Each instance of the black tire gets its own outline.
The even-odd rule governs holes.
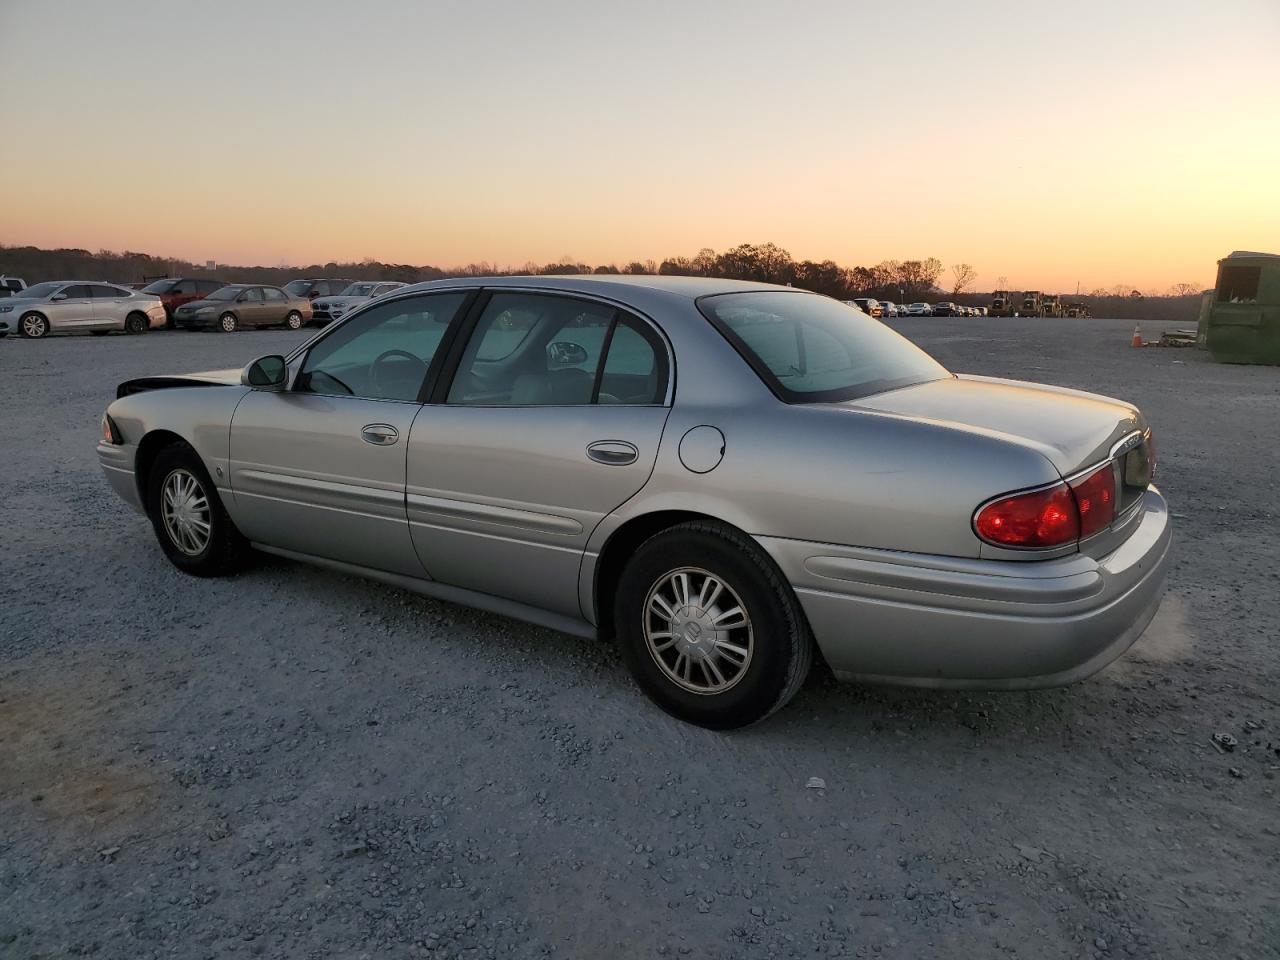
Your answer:
[[[238,319],[233,313],[227,312],[220,316],[218,322],[218,328],[221,332],[230,333],[235,332],[238,327]]]
[[[43,315],[37,312],[31,312],[24,315],[19,321],[18,329],[22,337],[29,339],[41,339],[49,334],[49,322]]]
[[[639,547],[621,574],[615,606],[615,629],[623,658],[637,683],[651,700],[670,714],[688,722],[712,729],[731,729],[757,722],[784,706],[800,688],[812,664],[814,646],[807,621],[792,590],[770,558],[746,536],[721,524],[700,521],[681,524],[656,534]],[[720,692],[693,692],[679,685],[659,664],[660,654],[651,651],[646,634],[650,593],[670,575],[686,567],[709,573],[735,594],[750,621],[750,656],[732,684]]]
[[[129,334],[140,334],[148,332],[150,325],[150,320],[148,316],[139,312],[133,312],[127,315],[125,322],[125,331]]]
[[[223,506],[212,481],[200,458],[190,446],[184,443],[174,443],[161,450],[151,466],[147,481],[146,498],[147,511],[159,544],[168,558],[179,570],[195,576],[212,577],[231,574],[242,568],[248,549],[247,542],[237,529]],[[166,525],[163,515],[162,502],[166,482],[178,472],[194,479],[207,502],[207,521],[210,527],[207,543],[197,552],[190,552],[179,544]]]
[[[302,316],[297,310],[289,312],[285,319],[284,323],[285,327],[291,330],[296,330],[301,329],[304,324]]]

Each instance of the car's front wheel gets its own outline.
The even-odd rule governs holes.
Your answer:
[[[233,314],[229,312],[223,314],[218,320],[219,328],[222,332],[230,333],[235,332],[238,326],[238,318]]]
[[[623,571],[615,605],[615,629],[625,661],[639,686],[660,707],[683,720],[714,729],[730,729],[758,721],[785,705],[799,689],[811,666],[813,643],[804,615],[791,589],[767,555],[738,531],[712,522],[691,522],[664,530],[641,545]]]
[[[49,321],[41,314],[33,312],[25,315],[20,320],[19,329],[23,337],[30,339],[37,339],[45,337],[49,332]]]
[[[241,568],[248,546],[227,513],[201,460],[191,447],[183,443],[173,443],[158,454],[148,474],[147,507],[157,539],[169,560],[182,571],[197,576],[222,576]]]
[[[303,325],[303,319],[301,314],[297,311],[290,311],[285,320],[285,326],[291,330],[299,330]]]

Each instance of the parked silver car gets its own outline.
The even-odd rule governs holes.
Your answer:
[[[953,374],[877,320],[827,297],[788,288],[695,277],[546,277],[449,280],[417,285],[369,304],[284,356],[265,356],[237,370],[126,381],[103,416],[98,455],[111,486],[150,518],[161,547],[176,567],[201,577],[235,571],[249,546],[586,636],[612,635],[641,688],[667,711],[697,724],[729,728],[761,719],[791,699],[818,653],[840,678],[940,687],[1023,688],[1067,683],[1088,676],[1127,650],[1155,613],[1161,595],[1171,534],[1166,502],[1154,486],[1151,432],[1139,411],[1127,403],[1068,389]]]
[[[343,290],[339,296],[318,298],[312,301],[312,321],[323,325],[340,318],[349,312],[373,299],[386,295],[407,285],[401,282],[383,281],[359,281],[351,284]]]
[[[906,306],[903,312],[905,316],[926,317],[931,317],[933,314],[933,308],[931,304],[923,302],[917,302]]]
[[[86,331],[101,334],[117,330],[133,333],[142,333],[165,324],[165,309],[158,297],[106,283],[74,281],[41,282],[22,290],[19,295],[0,300],[0,337],[16,331],[25,338],[39,339],[53,332]]]

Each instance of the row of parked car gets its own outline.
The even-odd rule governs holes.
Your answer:
[[[276,326],[298,329],[310,323],[328,324],[365,302],[404,286],[400,282],[339,279],[299,279],[284,285],[228,283],[205,278],[163,278],[135,290],[131,285],[78,281],[47,281],[29,287],[18,278],[0,278],[0,337],[13,333],[35,340],[57,331],[84,331],[102,335],[114,331],[138,334],[153,329],[213,329],[231,333],[243,327]]]
[[[988,315],[988,308],[963,305],[948,301],[932,304],[925,302],[899,305],[891,301],[868,298],[855,298],[845,302],[876,318],[888,318],[904,316],[927,317],[976,317]]]

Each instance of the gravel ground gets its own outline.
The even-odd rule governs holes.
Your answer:
[[[838,685],[820,668],[789,708],[762,725],[726,735],[674,722],[641,698],[610,647],[273,559],[230,581],[184,578],[163,559],[147,524],[107,489],[94,460],[98,416],[123,378],[237,364],[301,339],[282,331],[0,342],[4,389],[0,603],[0,957],[627,957],[1279,957],[1280,598],[1276,463],[1280,370],[1214,365],[1195,350],[1131,350],[1123,321],[934,320],[896,324],[954,369],[1082,387],[1138,401],[1156,426],[1161,478],[1178,526],[1169,594],[1154,625],[1125,658],[1095,678],[1062,691],[963,695]],[[1210,742],[1216,732],[1237,738],[1229,753]]]

